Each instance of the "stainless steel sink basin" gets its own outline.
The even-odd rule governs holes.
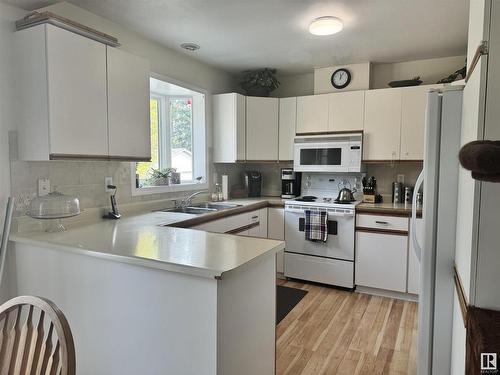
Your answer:
[[[160,211],[167,212],[183,213],[190,214],[202,214],[214,212],[218,211],[215,209],[206,208],[192,207],[191,207],[181,207],[177,208],[174,208],[162,210]]]
[[[166,212],[170,212],[192,214],[202,214],[215,212],[219,211],[233,208],[241,206],[237,204],[219,203],[203,202],[205,203],[195,204],[187,207],[183,207],[160,210]]]
[[[235,208],[240,206],[242,205],[226,203],[220,203],[204,202],[202,203],[194,204],[188,207],[204,208],[209,209],[214,209],[218,211],[228,209]]]

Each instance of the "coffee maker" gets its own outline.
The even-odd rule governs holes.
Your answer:
[[[301,175],[299,172],[294,172],[293,168],[283,168],[281,171],[282,191],[281,198],[288,199],[292,199],[300,195]]]
[[[248,197],[260,197],[261,195],[262,183],[262,176],[260,172],[256,171],[249,171],[245,172],[245,187],[247,191],[248,195]]]

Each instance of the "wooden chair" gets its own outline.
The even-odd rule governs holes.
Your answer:
[[[12,299],[0,306],[0,375],[26,375],[37,374],[44,375],[74,375],[76,365],[74,343],[69,325],[64,315],[52,302],[42,298],[31,296],[21,296]]]

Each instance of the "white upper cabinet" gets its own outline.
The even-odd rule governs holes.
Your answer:
[[[51,158],[58,155],[75,155],[104,156],[108,155],[107,128],[106,82],[106,46],[100,43],[56,27],[47,24],[46,33],[47,70],[50,147]]]
[[[237,161],[244,161],[246,158],[246,120],[245,116],[246,100],[245,96],[234,93],[213,95],[214,142],[214,162],[219,163],[233,163]]]
[[[320,95],[314,95],[297,97],[297,116],[296,133],[315,133],[328,131],[329,103],[329,94],[322,94]]]
[[[149,100],[149,92],[144,90],[139,93],[129,93],[128,90],[149,84],[149,72],[146,78],[142,68],[139,73],[134,66],[125,64],[129,69],[127,77],[120,76],[126,82],[118,84],[118,77],[113,77],[111,86],[108,85],[107,47],[103,44],[68,31],[51,25],[40,25],[15,33],[16,85],[16,101],[19,115],[17,124],[18,134],[18,157],[22,160],[75,159],[83,158],[98,159],[110,158],[109,145],[121,144],[119,154],[110,156],[122,156],[126,159],[135,154],[135,150],[144,150],[150,145],[144,134],[149,131],[149,107],[138,103],[131,104],[129,100],[137,100],[141,103]],[[110,135],[108,124],[108,104],[112,108],[113,129]],[[134,122],[135,142],[126,139],[132,130],[131,122]],[[116,72],[117,58],[113,58],[111,73]],[[113,94],[114,101],[108,102],[108,88]],[[140,154],[149,160],[149,152]],[[118,125],[125,117],[130,121]],[[144,80],[140,85],[135,83],[139,80]],[[110,140],[110,136],[119,138]],[[140,124],[136,119],[141,118]],[[116,113],[123,110],[123,114]]]
[[[120,157],[139,160],[151,160],[151,146],[149,106],[150,89],[149,85],[150,79],[149,61],[115,48],[107,47],[108,87],[108,115],[109,137],[109,156],[114,157]]]
[[[371,90],[365,91],[364,131],[363,150],[363,160],[396,160],[400,159],[400,142],[401,120],[401,108],[402,98],[401,89],[392,89]]]
[[[431,88],[435,88],[442,87],[442,85],[436,85],[432,86],[427,86],[401,89],[402,95],[401,137],[401,150],[400,154],[402,160],[423,160],[425,123],[425,119],[427,100],[427,94]]]
[[[75,156],[80,157],[108,157],[106,81],[106,49],[105,45],[50,25],[40,25],[15,33],[15,55],[17,72],[16,97],[18,119],[19,158],[23,160],[45,160]]]
[[[278,160],[278,125],[279,99],[275,98],[259,97],[246,97],[246,160],[263,160],[267,161],[274,160]]]
[[[365,91],[351,91],[349,92],[345,92],[329,94],[329,106],[328,131],[348,131],[363,130],[364,124]]]
[[[294,97],[279,99],[279,160],[284,161],[293,160],[293,145],[296,128],[297,104],[297,98]]]

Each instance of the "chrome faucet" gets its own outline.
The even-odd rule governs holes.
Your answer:
[[[192,199],[196,196],[203,193],[207,192],[207,190],[200,190],[202,191],[198,191],[191,194],[187,197],[179,201],[176,201],[176,208],[184,208],[190,206],[192,203]]]

